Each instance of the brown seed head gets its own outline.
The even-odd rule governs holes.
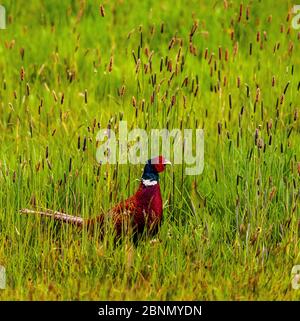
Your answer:
[[[103,18],[105,15],[105,10],[103,5],[101,3],[100,8],[100,13]]]
[[[22,65],[20,72],[20,80],[23,81],[25,76],[25,71],[23,66]]]

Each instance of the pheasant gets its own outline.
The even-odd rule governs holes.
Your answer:
[[[135,236],[141,235],[145,230],[150,235],[154,235],[157,231],[162,219],[163,207],[159,181],[159,173],[163,172],[167,164],[172,164],[162,156],[158,156],[147,161],[145,166],[140,184],[135,194],[110,209],[106,214],[102,214],[90,219],[84,219],[81,217],[70,215],[56,211],[46,209],[45,211],[32,210],[23,208],[20,212],[24,214],[36,214],[50,217],[57,221],[68,223],[83,228],[87,228],[88,231],[92,231],[98,227],[103,235],[104,226],[107,221],[111,222],[116,233],[116,237],[120,237],[122,234],[132,232]]]

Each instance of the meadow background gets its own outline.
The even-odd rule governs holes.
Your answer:
[[[7,288],[0,291],[0,300],[113,300],[117,299],[156,300],[299,300],[300,292],[291,288],[291,268],[300,262],[299,248],[300,140],[300,31],[291,28],[293,1],[287,1],[151,1],[23,1],[1,1],[7,12],[7,30],[0,30],[0,264],[7,269]],[[40,206],[60,210],[85,217],[92,217],[134,192],[138,185],[143,165],[100,165],[95,161],[97,128],[116,128],[121,118],[134,128],[203,128],[205,132],[205,168],[200,176],[184,176],[184,166],[174,165],[161,176],[161,186],[165,205],[163,226],[155,239],[145,240],[134,246],[127,240],[114,248],[110,234],[102,241],[66,226],[59,227],[51,221],[32,216],[19,216],[19,208]]]

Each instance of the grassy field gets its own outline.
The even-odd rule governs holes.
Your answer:
[[[243,1],[196,1],[192,0],[156,1],[102,1],[105,13],[102,17],[99,1],[4,1],[7,14],[7,29],[0,31],[0,264],[6,267],[7,285],[5,290],[0,290],[0,300],[175,300],[300,300],[300,292],[291,288],[291,268],[300,263],[299,223],[300,175],[300,31],[291,27],[293,1]],[[122,118],[133,128],[205,128],[205,165],[203,173],[197,176],[184,176],[183,165],[174,165],[161,176],[161,186],[164,202],[164,221],[155,239],[141,241],[136,247],[126,240],[116,248],[110,234],[103,241],[67,226],[58,226],[51,221],[34,216],[20,216],[20,208],[47,207],[86,217],[94,216],[135,191],[143,165],[100,165],[95,161],[97,128],[116,127]]]

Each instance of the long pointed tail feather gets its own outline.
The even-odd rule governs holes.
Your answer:
[[[20,213],[25,214],[36,214],[53,218],[55,220],[67,223],[73,224],[77,226],[83,226],[84,222],[84,220],[83,218],[67,214],[56,211],[51,210],[47,209],[43,211],[38,210],[22,209],[21,208]]]

